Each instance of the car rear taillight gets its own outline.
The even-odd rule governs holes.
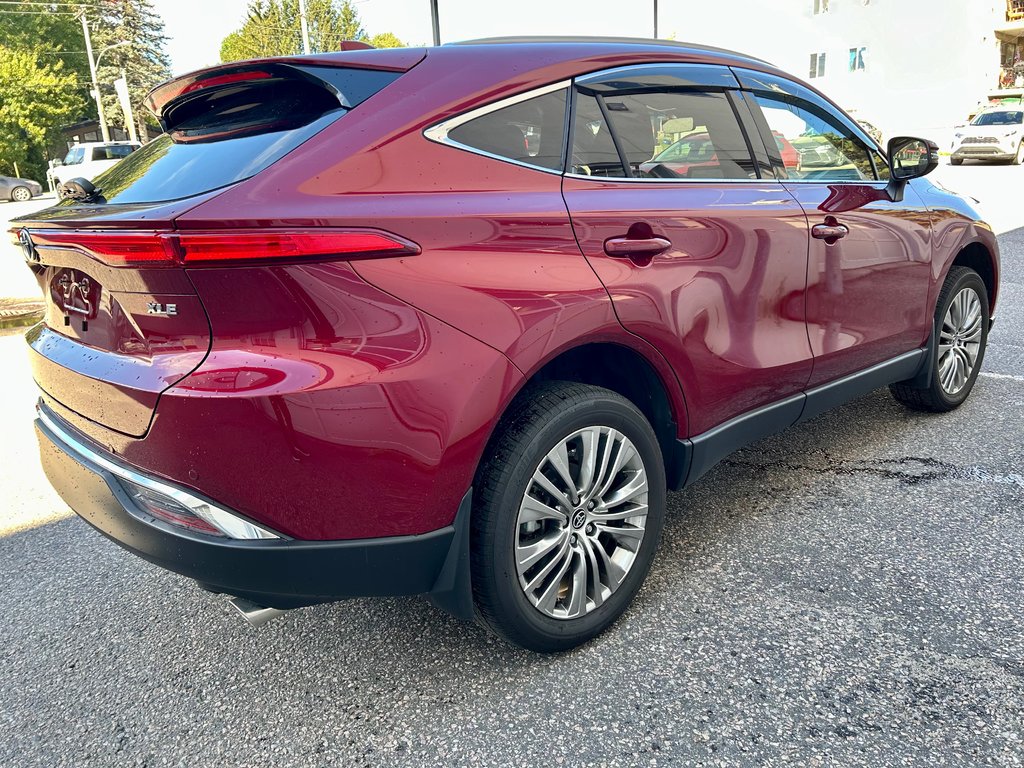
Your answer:
[[[170,266],[178,263],[176,247],[170,234],[153,232],[71,231],[33,230],[31,236],[37,248],[67,248],[80,251],[101,262],[115,267]]]
[[[371,229],[260,230],[203,231],[176,233],[159,232],[69,231],[36,230],[31,233],[37,248],[72,248],[112,267],[224,266],[233,264],[260,263],[267,261],[341,260],[375,258],[416,254],[421,251],[416,244],[392,234]]]
[[[374,230],[280,232],[264,231],[225,233],[182,233],[178,238],[185,266],[206,263],[273,259],[280,260],[295,260],[326,257],[357,258],[414,254],[419,252],[418,247],[393,235]]]

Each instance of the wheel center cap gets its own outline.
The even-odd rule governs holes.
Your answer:
[[[575,529],[580,529],[584,527],[587,518],[585,509],[577,509],[573,514],[571,520],[572,527]]]

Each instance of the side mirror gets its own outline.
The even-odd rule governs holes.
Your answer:
[[[890,198],[895,202],[902,202],[905,183],[912,179],[922,177],[934,170],[939,164],[939,149],[936,143],[926,139],[911,137],[893,137],[888,143],[887,153],[891,179],[888,188]]]
[[[51,167],[62,166],[63,164],[63,160],[58,158],[50,161],[50,163]]]

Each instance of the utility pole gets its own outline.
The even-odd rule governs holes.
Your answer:
[[[430,0],[433,43],[434,46],[440,46],[440,33],[438,7],[438,0]]]
[[[310,49],[308,27],[305,0],[299,0],[298,5],[299,5],[300,23],[303,48],[304,54],[308,55],[311,53]]]
[[[653,0],[653,36],[656,40],[658,37],[658,0]]]
[[[80,19],[82,24],[86,48],[90,69],[93,95],[97,106],[98,118],[102,139],[105,142],[109,142],[110,138],[108,129],[106,123],[98,84],[96,68],[92,53],[91,38],[87,20],[84,11],[80,15]]]

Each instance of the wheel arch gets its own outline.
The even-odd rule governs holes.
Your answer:
[[[658,439],[664,460],[668,487],[674,489],[680,488],[686,475],[689,454],[678,440],[687,427],[685,404],[678,381],[664,360],[651,360],[657,353],[654,349],[641,351],[633,345],[617,340],[599,339],[585,341],[560,351],[541,362],[524,378],[520,386],[506,404],[498,418],[488,444],[495,438],[502,417],[520,397],[528,396],[532,386],[549,381],[566,381],[603,387],[621,395],[634,404],[649,421]]]
[[[971,269],[978,273],[984,283],[988,297],[990,314],[993,314],[998,291],[998,270],[995,257],[992,251],[982,242],[976,240],[961,246],[956,255],[948,265],[939,283],[940,286],[945,280],[950,270],[955,266],[963,266]]]

